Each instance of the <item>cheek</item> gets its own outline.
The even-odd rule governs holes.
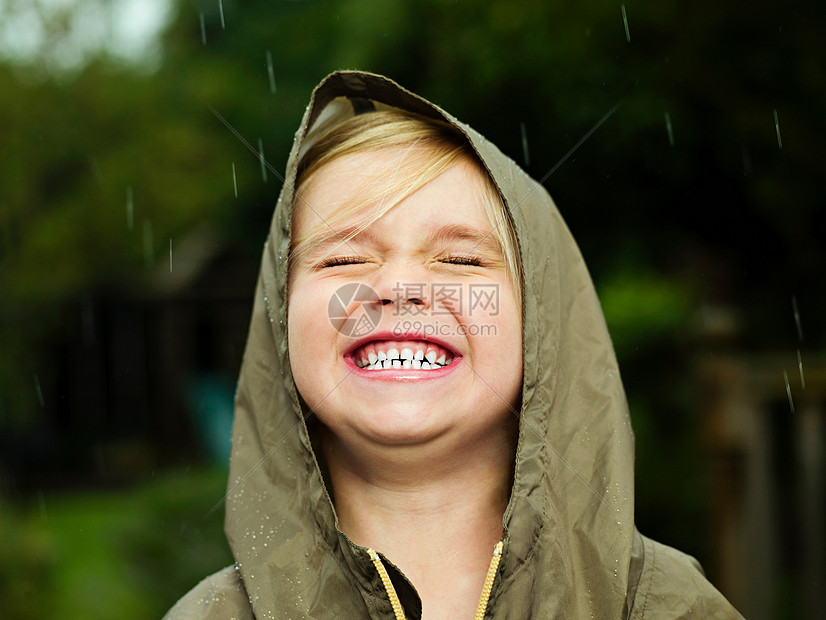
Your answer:
[[[327,304],[319,298],[319,293],[310,287],[302,286],[300,282],[295,282],[291,292],[287,311],[288,321],[288,344],[291,366],[297,384],[300,388],[305,376],[312,375],[314,360],[318,360],[319,351],[330,348],[329,330],[330,324],[326,314]]]
[[[512,292],[507,288],[503,286],[501,290],[501,303],[494,307],[497,311],[479,315],[473,319],[478,324],[479,334],[487,334],[490,339],[490,345],[502,359],[510,360],[517,357],[521,368],[522,346],[522,323],[520,311]]]
[[[502,396],[513,405],[521,390],[523,366],[522,325],[521,317],[518,307],[514,301],[509,300],[509,303],[503,304],[501,315],[497,317],[496,325],[498,333],[501,337],[496,339],[495,352],[496,359],[500,360]]]
[[[301,328],[314,323],[320,316],[324,316],[326,321],[326,314],[329,298],[329,294],[321,285],[305,282],[298,278],[292,283],[289,295],[287,312],[289,324],[289,331],[291,336],[295,333],[301,334]],[[324,327],[320,325],[316,328]]]

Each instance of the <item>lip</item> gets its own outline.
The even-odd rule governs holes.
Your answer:
[[[433,343],[442,347],[450,351],[454,358],[463,357],[455,349],[455,348],[443,340],[426,335],[420,332],[409,332],[399,333],[395,331],[384,330],[386,331],[374,332],[367,336],[356,341],[347,348],[344,355],[351,358],[354,350],[361,346],[373,341],[395,341],[416,340]]]
[[[402,382],[412,382],[438,379],[450,375],[459,367],[462,356],[451,346],[440,339],[427,336],[419,332],[406,332],[401,334],[391,331],[374,332],[357,341],[348,348],[344,356],[345,363],[350,371],[357,376],[372,380]],[[453,361],[448,365],[436,370],[399,369],[367,370],[356,365],[352,354],[354,350],[363,345],[375,340],[388,341],[416,340],[433,343],[446,349],[452,353]]]

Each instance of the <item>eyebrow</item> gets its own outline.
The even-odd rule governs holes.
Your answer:
[[[427,245],[434,245],[457,240],[474,242],[474,248],[481,246],[485,250],[501,252],[499,244],[493,234],[493,228],[489,231],[485,232],[470,226],[458,224],[449,224],[441,227],[429,235],[426,239]]]
[[[468,241],[474,244],[474,249],[478,247],[488,251],[501,252],[500,246],[494,235],[494,229],[485,232],[474,227],[461,224],[447,224],[427,234],[424,238],[425,245],[429,247],[454,241]],[[359,244],[374,245],[379,245],[380,241],[379,236],[369,228],[359,231],[357,225],[337,230],[331,230],[317,241],[311,250],[311,254],[318,254],[331,245],[340,244],[348,245],[350,242]]]
[[[351,226],[340,229],[330,229],[326,234],[319,236],[309,253],[315,255],[322,252],[329,246],[341,244],[348,246],[351,242],[356,243],[364,243],[374,245],[378,243],[378,237],[370,228],[359,231],[359,226]]]

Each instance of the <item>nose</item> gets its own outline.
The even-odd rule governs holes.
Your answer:
[[[404,295],[401,295],[397,297],[392,299],[388,298],[382,298],[380,301],[382,305],[388,305],[400,303],[409,303],[414,305],[421,306],[425,305],[425,301],[423,299],[416,297],[410,297],[406,299]]]
[[[394,305],[400,311],[414,311],[419,314],[430,306],[430,277],[419,269],[401,266],[397,268],[383,267],[372,284],[381,305],[389,307]]]

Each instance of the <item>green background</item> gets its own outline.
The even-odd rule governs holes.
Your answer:
[[[826,92],[824,11],[815,1],[652,3],[505,1],[479,3],[448,1],[174,0],[154,54],[131,59],[100,46],[70,67],[61,59],[61,46],[77,35],[70,18],[85,2],[67,2],[63,11],[25,0],[0,2],[0,25],[34,6],[43,29],[43,45],[32,53],[0,56],[0,602],[4,618],[89,617],[156,618],[199,579],[231,561],[221,529],[225,459],[207,443],[191,400],[172,421],[126,423],[106,397],[87,409],[66,400],[67,361],[79,345],[89,308],[123,307],[152,296],[173,242],[201,233],[233,257],[233,269],[253,281],[279,183],[272,173],[263,179],[258,160],[210,111],[210,105],[281,171],[312,87],[331,70],[352,67],[386,74],[477,128],[538,179],[559,165],[544,182],[580,244],[598,289],[623,372],[637,439],[637,521],[643,532],[697,556],[715,579],[711,461],[702,430],[695,361],[703,351],[814,355],[826,342],[824,289]],[[772,596],[774,617],[801,617],[798,565],[787,558]],[[212,364],[231,385],[240,363],[242,341]],[[707,317],[719,311],[731,320],[722,345],[710,338]],[[616,111],[571,154],[571,150],[618,103]],[[100,363],[121,370],[128,362],[112,354]],[[792,465],[780,462],[776,476],[784,481]],[[781,433],[791,425],[791,413],[777,422]],[[121,467],[111,466],[110,450],[120,454]],[[164,396],[147,395],[147,409]],[[119,3],[98,0],[105,12]],[[793,298],[803,330],[795,323]]]

